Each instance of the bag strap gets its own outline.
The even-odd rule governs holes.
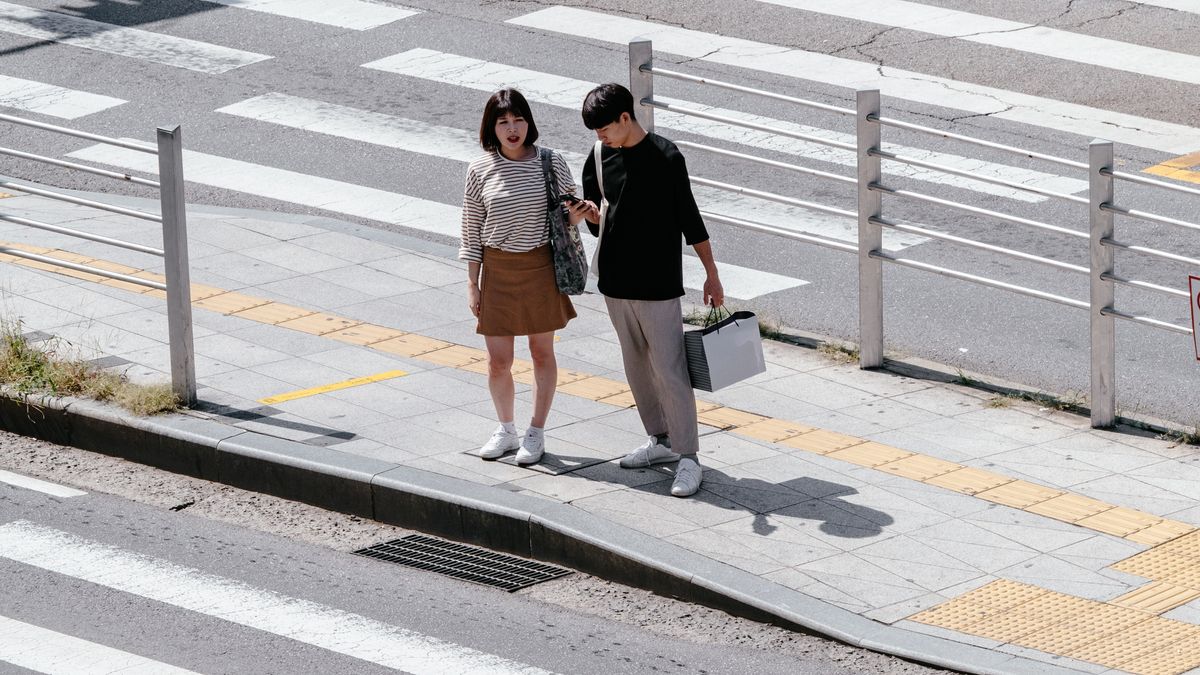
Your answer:
[[[603,144],[601,141],[596,141],[593,149],[594,163],[597,181],[601,196],[601,200],[605,201],[603,181],[602,148]]]
[[[557,204],[557,196],[554,192],[552,182],[552,153],[549,149],[538,147],[538,152],[541,163],[543,174],[546,186],[548,209],[553,209]]]

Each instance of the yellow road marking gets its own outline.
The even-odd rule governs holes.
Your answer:
[[[1177,180],[1195,183],[1200,183],[1200,150],[1144,169],[1143,172],[1170,178]]]
[[[407,375],[406,371],[392,370],[373,375],[360,377],[340,382],[285,393],[258,400],[264,404],[274,404],[312,396],[396,378]]]

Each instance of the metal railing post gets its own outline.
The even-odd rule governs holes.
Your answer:
[[[1114,426],[1115,418],[1116,384],[1115,379],[1115,318],[1104,313],[1112,309],[1115,301],[1115,284],[1101,277],[1114,274],[1114,250],[1101,244],[1103,239],[1111,239],[1114,234],[1114,213],[1102,209],[1100,205],[1111,205],[1114,200],[1114,178],[1101,174],[1101,169],[1113,170],[1113,142],[1096,139],[1089,146],[1090,294],[1090,372],[1091,426],[1097,428]]]
[[[653,74],[640,70],[644,66],[649,68],[653,66],[653,54],[652,41],[648,39],[636,39],[628,43],[630,83],[630,90],[633,96],[636,116],[642,127],[648,131],[654,131],[654,107],[643,104],[643,101],[653,100]]]
[[[190,407],[197,401],[194,359],[189,265],[187,242],[186,209],[182,163],[181,127],[172,129],[158,128],[157,135],[163,239],[171,365],[172,388],[182,405]]]
[[[881,125],[868,119],[868,115],[880,115],[880,94],[878,90],[859,90],[856,94],[858,249],[859,359],[861,368],[881,367],[883,363],[883,284],[882,261],[871,257],[871,253],[882,250],[882,227],[871,222],[871,218],[880,218],[882,214],[882,194],[869,188],[873,184],[881,184],[882,178],[880,157],[871,156],[870,151],[881,149]]]

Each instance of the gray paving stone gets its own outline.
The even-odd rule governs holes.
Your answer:
[[[194,347],[196,353],[227,362],[242,367],[250,367],[266,363],[289,360],[293,357],[283,352],[227,334],[215,334],[193,339]]]
[[[360,346],[341,346],[305,358],[308,360],[338,371],[351,377],[360,377],[395,370],[403,370],[410,375],[427,370],[431,364],[411,359],[406,359],[387,353]],[[348,378],[338,376],[328,382],[339,381]],[[340,344],[330,341],[335,345]]]
[[[901,432],[914,438],[916,442],[930,442],[935,447],[948,448],[957,452],[964,458],[975,458],[988,457],[1009,450],[1026,446],[1026,443],[986,430],[966,421],[960,415],[956,417],[918,423],[901,428]],[[942,458],[954,461],[963,460],[947,456]],[[919,450],[905,446],[906,449]]]
[[[291,244],[297,245],[354,263],[364,263],[396,256],[396,249],[358,237],[337,232],[325,231],[316,234],[290,239]]]
[[[1036,558],[1039,554],[1036,550],[970,523],[964,523],[960,521],[937,524],[908,534],[908,535],[942,551],[948,555],[984,572],[1001,576],[1000,571],[1014,568]]]
[[[863,370],[856,364],[834,364],[818,370],[808,371],[813,375],[829,381],[859,389],[879,397],[891,398],[926,390],[932,387],[930,382],[884,371],[871,371]]]
[[[431,328],[463,319],[467,309],[463,301],[454,306],[462,305],[461,312],[451,315],[444,309],[433,310],[434,306],[422,307],[402,303],[401,299],[406,298],[409,294],[371,300],[341,307],[338,313],[342,316],[373,324],[415,333],[426,334]]]
[[[329,392],[325,395],[336,400],[386,415],[394,420],[397,430],[409,425],[404,418],[446,410],[448,406],[413,393],[385,387],[383,381]]]
[[[377,441],[417,457],[437,456],[453,453],[459,453],[479,448],[487,439],[461,439],[426,428],[413,425],[401,420],[391,420],[358,427],[359,436]]]
[[[276,265],[236,252],[230,252],[216,255],[194,258],[191,263],[193,269],[219,275],[245,287],[250,287],[296,277],[301,273],[291,269]]]
[[[278,408],[311,420],[316,423],[325,426],[350,430],[380,423],[389,420],[389,416],[328,397],[318,395],[274,404]]]
[[[874,609],[926,595],[926,591],[883,568],[863,560],[854,554],[846,553],[795,566],[801,571],[823,584],[844,594],[865,608]],[[819,586],[805,587],[805,592],[820,596]],[[841,604],[846,601],[832,600]]]
[[[464,440],[469,441],[476,447],[480,447],[490,436],[497,425],[496,420],[476,415],[454,407],[441,411],[412,416],[408,418],[413,424]]]
[[[254,289],[254,295],[301,307],[313,311],[320,311],[336,313],[337,308],[366,301],[374,297],[311,275],[306,275],[260,285]]]
[[[414,460],[417,456],[401,450],[366,439],[357,439],[352,441],[338,444],[335,448],[339,451],[399,464]]]
[[[811,373],[798,373],[785,377],[771,380],[761,385],[764,389],[796,399],[824,409],[836,410],[853,406],[872,401],[879,397],[865,391],[826,380]]]
[[[367,262],[365,266],[402,278],[418,282],[426,286],[440,287],[465,284],[466,278],[466,264],[456,261],[449,261],[411,254]]]
[[[443,375],[443,368],[414,373],[387,382],[387,388],[419,396],[450,407],[458,407],[478,402],[491,401],[491,396],[486,386],[472,385]]]
[[[311,278],[323,282],[350,289],[364,296],[375,298],[383,298],[413,292],[426,287],[422,284],[363,266],[354,266],[333,269],[312,274]]]
[[[188,229],[189,241],[204,242],[227,251],[243,251],[254,248],[268,246],[280,243],[276,237],[254,231],[238,224],[233,224],[217,218],[191,218]]]
[[[888,429],[900,429],[922,421],[932,421],[940,419],[940,416],[900,402],[892,399],[884,399],[840,409],[840,413],[859,418]]]
[[[227,335],[256,344],[267,346],[294,357],[303,357],[316,355],[339,348],[343,344],[325,338],[266,324],[256,324],[226,332]]]
[[[236,394],[244,398],[255,400],[288,392],[297,389],[293,385],[246,369],[239,368],[234,370],[210,376],[204,380],[204,386]]]
[[[1195,506],[1195,501],[1173,493],[1166,493],[1149,484],[1128,476],[1110,475],[1075,486],[1074,491],[1111,504],[1132,508],[1161,516]]]
[[[989,409],[962,414],[959,419],[973,423],[986,430],[1029,444],[1043,443],[1071,435],[1076,431],[1070,427],[1050,419],[1011,409]]]
[[[663,480],[636,486],[630,489],[615,491],[576,500],[573,504],[590,512],[602,514],[630,527],[654,536],[668,536],[737,519],[745,515],[745,511],[737,505],[711,493],[701,492],[689,499],[679,499],[670,495],[671,480]]]
[[[164,346],[145,349],[135,349],[131,351],[115,354],[133,362],[166,373],[171,372],[169,348]],[[237,365],[196,353],[194,357],[197,382],[203,382],[207,377],[239,369]]]
[[[1102,673],[1110,670],[1104,666],[1062,656],[1055,655],[1040,651],[1011,644],[1007,644],[996,647],[997,651],[1007,653],[1064,668],[1068,668],[1083,673]]]
[[[275,240],[289,240],[319,234],[327,230],[286,219],[259,217],[246,217],[223,215],[212,219],[243,229],[264,234]]]
[[[1111,577],[1098,571],[1092,571],[1063,559],[1043,555],[1012,567],[998,570],[996,574],[1001,577],[1084,598],[1100,601],[1113,599],[1144,583],[1139,577],[1128,577],[1137,580],[1136,583],[1122,583]]]
[[[306,247],[287,242],[274,241],[268,244],[247,248],[239,248],[243,255],[267,263],[301,274],[310,274],[323,271],[351,266],[351,262]]]
[[[980,409],[983,404],[979,397],[965,394],[949,388],[938,386],[932,386],[926,388],[893,396],[892,399],[920,409],[935,413],[942,417],[955,416]]]
[[[573,503],[579,500],[607,493],[626,490],[626,486],[610,482],[594,480],[588,477],[574,473],[551,475],[538,472],[513,480],[510,485],[517,488],[564,503]]]

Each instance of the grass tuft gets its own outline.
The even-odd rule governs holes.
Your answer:
[[[840,344],[829,342],[822,342],[818,348],[818,352],[824,356],[838,363],[846,364],[858,362],[860,358],[860,353],[857,348]]]
[[[179,409],[179,402],[168,384],[144,385],[130,382],[124,375],[98,368],[82,360],[63,357],[59,352],[60,340],[54,338],[34,345],[23,335],[20,323],[0,322],[0,383],[22,394],[40,394],[58,396],[76,396],[102,401],[112,401],[138,415],[146,416]]]

